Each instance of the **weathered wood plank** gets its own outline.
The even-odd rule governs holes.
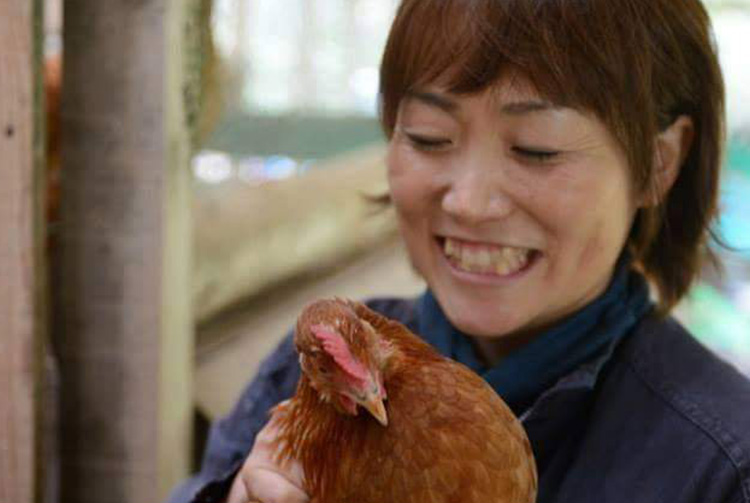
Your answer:
[[[62,275],[58,301],[62,397],[62,502],[79,503],[163,501],[169,489],[187,474],[190,452],[192,329],[190,302],[190,177],[188,167],[188,140],[182,98],[183,0],[68,0],[65,5],[65,56],[62,114],[62,159],[64,168],[61,237]]]
[[[40,461],[39,409],[41,377],[41,346],[43,323],[41,304],[42,258],[41,192],[42,180],[39,163],[41,137],[35,113],[38,86],[33,79],[38,78],[38,47],[35,43],[34,14],[40,15],[39,3],[25,0],[0,1],[0,503],[35,503],[42,491],[42,467]]]

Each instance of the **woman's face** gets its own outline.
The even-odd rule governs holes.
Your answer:
[[[468,335],[497,337],[514,334],[531,334],[590,302],[606,288],[634,217],[636,206],[625,156],[601,121],[572,108],[556,108],[514,80],[513,86],[504,80],[488,91],[475,95],[454,95],[432,86],[411,94],[402,101],[387,160],[389,183],[402,234],[414,267],[423,275],[451,322]]]

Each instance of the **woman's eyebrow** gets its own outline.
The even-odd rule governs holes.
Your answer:
[[[424,104],[438,108],[450,114],[454,114],[458,108],[458,103],[455,101],[443,95],[425,91],[408,91],[405,97],[408,99],[413,99],[421,102]]]
[[[500,113],[504,115],[511,115],[515,116],[552,110],[559,110],[561,107],[549,101],[534,99],[504,103],[500,108]],[[459,107],[458,102],[445,95],[427,91],[412,90],[406,93],[405,99],[414,99],[424,104],[438,108],[450,114],[455,114]]]
[[[526,101],[522,101],[507,103],[503,104],[500,109],[501,114],[510,115],[523,115],[531,113],[552,110],[556,110],[562,108],[552,103],[547,101],[531,100]]]

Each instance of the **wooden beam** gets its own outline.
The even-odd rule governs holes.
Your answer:
[[[0,2],[0,324],[0,455],[0,503],[33,503],[40,500],[42,482],[41,444],[39,426],[42,340],[44,333],[43,285],[44,271],[42,256],[44,247],[41,202],[43,179],[41,167],[42,138],[38,112],[40,108],[39,65],[39,33],[41,10],[41,2],[24,0],[8,0]]]
[[[192,325],[190,305],[190,179],[182,87],[185,0],[67,0],[64,15],[64,79],[62,105],[62,159],[63,165],[61,246],[62,266],[58,303],[62,391],[61,478],[62,502],[105,503],[162,501],[173,486],[188,473],[192,409]]]

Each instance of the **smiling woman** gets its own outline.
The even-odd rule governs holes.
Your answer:
[[[418,334],[442,353],[477,372],[520,418],[531,443],[539,477],[538,502],[595,502],[750,503],[750,382],[699,344],[668,314],[698,275],[716,215],[720,159],[724,130],[724,91],[707,14],[699,0],[403,0],[392,27],[381,65],[381,122],[389,142],[387,159],[389,194],[411,262],[429,287],[418,299],[374,299],[368,305]],[[260,376],[250,385],[235,411],[215,427],[202,474],[193,482],[219,500],[231,489],[229,503],[307,502],[305,474],[299,466],[283,467],[274,462],[274,426],[266,425],[268,408],[292,395],[300,370],[290,337],[269,358]],[[464,480],[458,469],[454,481],[433,480],[428,469],[399,476],[433,488],[429,502],[464,501],[463,493],[443,490]],[[437,445],[452,426],[428,421]],[[370,473],[356,474],[359,494],[366,494]],[[406,491],[393,501],[415,503],[428,501]],[[479,457],[457,449],[455,456],[471,464]],[[438,449],[427,445],[425,458],[439,463]],[[471,466],[481,477],[489,477],[490,469],[478,462]],[[393,447],[394,458],[409,447]],[[342,462],[331,474],[352,467]],[[384,396],[393,385],[384,377]],[[356,501],[383,502],[377,497]]]
[[[381,119],[386,136],[393,136],[403,99],[416,97],[448,113],[457,106],[451,100],[425,91],[427,86],[437,86],[454,97],[479,94],[492,88],[494,97],[511,91],[531,98],[531,103],[503,103],[508,116],[529,115],[525,112],[568,107],[599,123],[622,152],[634,192],[644,198],[627,242],[633,257],[658,290],[660,311],[665,314],[685,294],[697,274],[704,254],[707,229],[716,216],[719,166],[724,130],[724,86],[713,45],[708,16],[700,2],[679,3],[618,0],[615,4],[597,1],[577,2],[555,1],[540,3],[528,1],[497,2],[490,0],[453,1],[434,0],[404,1],[393,25],[381,67]],[[681,176],[670,193],[677,172],[669,171],[668,157],[653,163],[655,155],[668,155],[672,149],[660,149],[660,140],[676,135],[690,147],[677,150],[677,165],[686,163]],[[550,159],[552,151],[518,143],[513,151],[532,159]],[[549,138],[548,116],[536,117],[537,130]],[[557,120],[557,130],[568,126]]]

